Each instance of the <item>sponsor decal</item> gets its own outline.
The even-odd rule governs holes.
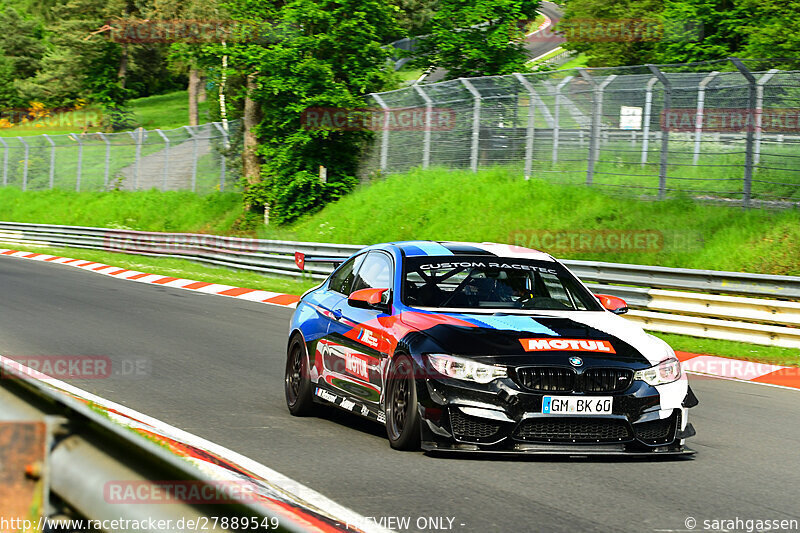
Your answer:
[[[374,348],[377,348],[379,344],[379,340],[374,336],[373,332],[366,328],[362,328],[358,336],[358,340],[367,345]]]
[[[529,352],[536,351],[569,351],[592,352],[615,354],[616,352],[610,342],[603,340],[563,339],[535,338],[530,339],[519,339],[522,345],[524,350]]]
[[[430,263],[424,264],[419,267],[420,270],[436,270],[445,269],[468,268],[482,268],[510,270],[535,271],[553,274],[557,274],[556,270],[528,264],[472,261],[464,261],[462,262],[452,262]]]
[[[385,418],[385,413],[382,411],[378,413],[377,417],[377,421],[381,423],[385,423],[386,419]]]
[[[369,381],[369,375],[368,364],[366,360],[351,353],[345,354],[346,370],[350,373]]]
[[[314,393],[319,397],[327,401],[336,403],[335,402],[340,398],[336,395],[324,389],[317,387]]]
[[[340,407],[352,411],[353,409],[356,405],[353,401],[346,399],[345,399],[340,403]]]

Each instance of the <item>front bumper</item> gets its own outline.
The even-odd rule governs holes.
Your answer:
[[[542,400],[548,393],[522,391],[513,382],[501,381],[482,386],[448,379],[421,379],[417,384],[422,422],[422,448],[427,451],[510,453],[561,455],[686,455],[694,453],[684,447],[685,439],[695,434],[687,419],[687,409],[694,403],[675,401],[675,387],[671,387],[668,394],[642,382],[635,382],[625,392],[614,394],[613,414],[586,416],[573,415],[561,416],[542,414]],[[695,398],[685,392],[685,381],[683,396]]]

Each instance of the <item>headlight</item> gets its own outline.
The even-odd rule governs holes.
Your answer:
[[[674,358],[669,358],[656,365],[646,369],[637,371],[634,376],[634,379],[643,381],[653,386],[671,383],[679,379],[681,375],[681,365],[678,359]]]
[[[440,354],[427,354],[425,357],[429,365],[440,374],[451,378],[485,384],[499,378],[504,378],[508,375],[506,368],[502,366],[488,365],[476,362],[469,359]]]

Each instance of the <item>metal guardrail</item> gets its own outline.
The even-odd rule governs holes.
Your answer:
[[[43,519],[88,520],[111,524],[100,528],[113,533],[132,530],[119,524],[135,524],[132,528],[138,531],[162,531],[167,522],[173,531],[179,521],[205,524],[210,531],[229,531],[232,519],[247,520],[256,527],[246,529],[302,532],[308,530],[306,516],[319,517],[318,511],[292,500],[290,495],[276,493],[259,501],[246,490],[224,492],[225,482],[174,453],[157,439],[150,439],[111,418],[113,411],[50,384],[47,377],[4,357],[0,357],[0,432],[4,443],[2,467],[8,481],[13,479],[13,492],[3,504],[3,511],[24,510],[16,517],[30,521],[35,525],[25,531],[34,531]],[[212,494],[207,503],[164,497],[164,480],[197,487],[197,494]],[[151,494],[155,504],[133,505],[115,501],[114,490],[108,487],[117,484],[126,486],[133,494]],[[278,514],[264,502],[272,502],[286,512]],[[335,520],[325,531],[340,530]],[[237,486],[242,487],[249,481],[242,479]],[[251,487],[259,487],[255,479]]]
[[[732,339],[733,321],[738,322],[736,339],[761,344],[800,348],[800,277],[597,262],[592,261],[564,260],[565,264],[596,293],[606,293],[624,298],[634,310],[628,316],[644,325],[646,329],[720,339]],[[298,270],[294,261],[294,253],[347,257],[364,246],[252,239],[207,235],[145,232],[116,229],[0,222],[0,242],[15,245],[65,246],[188,259],[211,264],[272,274],[299,277],[303,275],[322,280],[332,271],[329,264],[308,264],[304,273]],[[683,320],[677,325],[675,316],[702,318],[702,320]]]

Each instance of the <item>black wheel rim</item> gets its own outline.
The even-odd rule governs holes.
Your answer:
[[[410,380],[407,376],[407,367],[405,363],[401,363],[397,368],[392,390],[390,402],[390,411],[389,416],[390,428],[393,439],[399,438],[404,430],[409,413],[408,412],[410,406],[411,384]]]
[[[298,344],[294,344],[290,353],[290,356],[287,361],[286,376],[286,382],[287,398],[290,404],[294,405],[299,397],[302,380],[302,351]]]

